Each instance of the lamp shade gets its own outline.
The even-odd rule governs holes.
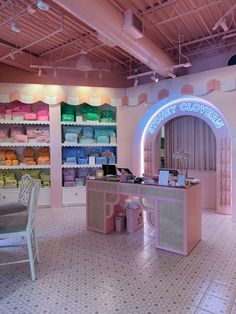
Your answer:
[[[82,54],[79,58],[76,64],[76,69],[80,71],[86,71],[84,72],[91,71],[93,69],[92,64],[88,57],[84,54]]]

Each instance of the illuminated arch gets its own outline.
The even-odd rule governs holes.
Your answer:
[[[159,102],[152,106],[150,110],[148,110],[139,123],[135,133],[134,146],[133,150],[134,154],[134,158],[135,172],[140,174],[144,172],[144,158],[148,160],[150,172],[154,173],[154,144],[157,135],[163,125],[174,118],[185,115],[197,117],[205,121],[210,126],[216,137],[216,148],[217,152],[216,161],[216,172],[217,198],[216,202],[217,206],[217,212],[231,214],[232,200],[231,182],[229,182],[230,189],[227,195],[224,192],[224,197],[227,197],[227,205],[221,204],[220,199],[222,199],[223,188],[220,184],[222,173],[222,160],[220,160],[223,151],[227,153],[227,157],[230,162],[227,170],[230,174],[227,179],[231,181],[232,175],[232,153],[231,136],[227,122],[219,110],[212,104],[210,102],[198,97],[192,96],[186,96],[176,99],[170,99]]]

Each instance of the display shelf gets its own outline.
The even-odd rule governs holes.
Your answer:
[[[65,165],[65,162],[62,166],[62,168],[100,168],[103,166],[100,164],[84,164],[70,163],[66,163]]]
[[[86,200],[86,190],[84,185],[88,176],[95,176],[96,170],[102,168],[102,164],[94,162],[101,162],[106,160],[110,162],[116,162],[117,158],[117,133],[116,108],[112,107],[108,105],[95,107],[87,104],[83,104],[76,106],[74,106],[63,103],[61,107],[61,120],[66,119],[70,119],[73,121],[61,121],[61,134],[62,141],[61,145],[62,149],[62,202],[64,206],[73,205],[85,204]],[[97,117],[96,121],[89,120],[89,116]],[[81,116],[83,118],[79,121],[75,121],[77,116]],[[99,122],[100,120],[105,121],[115,121],[113,122]],[[76,184],[84,184],[80,186],[76,186]],[[73,181],[75,187],[71,186]],[[82,162],[90,162],[91,162],[85,164]],[[74,162],[69,162],[71,160]]]
[[[21,143],[5,142],[0,142],[0,147],[48,147],[51,145],[48,143]]]
[[[97,143],[85,144],[69,142],[64,142],[63,144],[62,142],[62,147],[117,147],[117,143]]]
[[[62,120],[61,124],[67,126],[65,125],[78,126],[117,126],[117,122],[98,122],[96,121],[92,122],[94,121],[78,122],[63,122]]]
[[[27,165],[21,164],[17,166],[0,166],[0,170],[10,170],[27,169],[50,169],[50,165]]]
[[[42,125],[49,125],[50,122],[48,121],[32,120],[24,120],[20,121],[12,120],[0,120],[0,124],[22,124],[33,125],[37,124]]]

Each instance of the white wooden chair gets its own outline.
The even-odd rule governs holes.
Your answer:
[[[9,262],[0,262],[0,265],[5,265],[21,263],[29,262],[30,266],[32,282],[36,280],[35,267],[35,260],[39,262],[38,248],[36,239],[35,234],[35,217],[39,188],[38,184],[33,183],[31,187],[30,192],[28,206],[28,215],[17,215],[19,214],[11,215],[6,215],[1,217],[0,222],[0,240],[2,239],[6,240],[10,238],[25,238],[28,251],[28,259],[21,260]],[[1,248],[20,246],[25,245],[24,244],[20,245],[0,245],[0,253],[1,255]]]
[[[2,202],[0,205],[0,216],[5,215],[13,214],[23,212],[27,210],[30,192],[32,187],[33,181],[30,175],[26,174],[21,177],[19,193],[18,200],[17,202]]]

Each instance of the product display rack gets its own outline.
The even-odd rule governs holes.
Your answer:
[[[0,112],[0,128],[8,129],[8,136],[3,139],[0,135],[0,150],[15,150],[19,164],[13,165],[4,165],[4,162],[0,166],[0,174],[8,172],[10,175],[14,171],[18,183],[21,175],[25,173],[39,173],[44,170],[50,174],[50,188],[45,187],[40,189],[39,198],[39,206],[50,206],[59,208],[62,205],[84,205],[86,202],[86,189],[85,184],[87,175],[95,174],[97,169],[101,169],[102,163],[95,160],[88,159],[87,163],[80,163],[77,158],[76,163],[69,163],[63,160],[63,151],[74,149],[89,155],[102,157],[104,151],[112,152],[114,156],[112,161],[108,159],[110,163],[115,164],[117,156],[117,146],[116,139],[117,135],[116,108],[109,105],[101,105],[98,110],[99,118],[97,121],[87,120],[83,113],[82,120],[75,122],[76,118],[72,121],[61,121],[61,103],[54,106],[48,105],[49,117],[49,121],[39,120],[12,120],[3,118]],[[95,134],[103,132],[107,130],[114,133],[113,139],[108,142],[97,142],[97,138],[93,143],[80,142],[79,138],[77,142],[66,141],[63,137],[63,131],[65,127],[83,130],[83,128],[92,128]],[[37,139],[27,137],[27,141],[20,142],[13,137],[11,131],[14,126],[21,126],[24,131],[23,135],[29,135],[25,132],[28,130],[27,126],[38,126],[35,128],[49,130],[50,135],[48,142],[41,142]],[[51,164],[46,165],[32,165],[23,163],[23,152],[25,148],[34,148],[35,152],[35,160],[37,163],[38,151],[45,147],[50,148]],[[76,174],[76,178],[84,180],[81,184],[74,187],[63,187],[63,171],[67,169],[74,169]],[[7,188],[0,189],[0,200],[11,201],[17,201],[19,191],[16,187],[8,187],[4,179],[4,184]],[[104,108],[112,111],[114,115],[114,119],[101,121],[101,112]],[[14,102],[3,105],[7,110]],[[35,111],[35,104],[31,104],[33,111]],[[73,107],[79,109],[82,104]]]
[[[9,149],[17,152],[18,161],[23,159],[23,149],[29,147],[36,148],[50,147],[50,143],[46,142],[37,142],[33,140],[29,140],[27,143],[12,142],[10,138],[8,139],[11,141],[0,141],[0,150],[7,150]],[[29,165],[25,164],[20,161],[18,165],[0,165],[0,175],[2,171],[15,171],[17,172],[23,170],[27,171],[28,170],[43,170],[50,169],[50,165],[46,164],[44,165]],[[46,126],[50,127],[50,121],[34,120],[10,120],[0,119],[0,126],[5,127],[9,126],[9,132],[12,125],[16,125],[29,126],[27,125],[36,126]],[[0,190],[0,200],[9,201],[17,201],[18,197],[19,189],[17,188],[4,188]],[[46,187],[41,187],[39,193],[39,198],[38,203],[39,207],[50,206],[50,188]],[[12,104],[7,104],[4,106],[8,107]]]
[[[105,143],[80,143],[80,137],[83,133],[84,128],[88,127],[93,129],[93,133],[97,132],[98,134],[100,129],[101,130],[106,133],[106,130],[113,132],[117,136],[116,129],[117,131],[117,125],[116,121],[100,121],[101,115],[101,110],[102,106],[98,108],[99,112],[99,121],[94,121],[86,120],[86,115],[84,114],[80,119],[84,121],[61,121],[62,139],[62,172],[66,169],[74,169],[76,176],[76,186],[69,187],[64,185],[64,178],[62,174],[62,202],[64,206],[73,205],[81,205],[86,203],[86,191],[85,184],[87,175],[95,175],[97,169],[101,169],[102,165],[101,163],[96,163],[96,158],[94,163],[89,160],[89,156],[93,156],[100,155],[108,150],[114,154],[115,160],[117,157],[117,145],[116,141]],[[77,150],[81,154],[87,158],[87,163],[79,163],[79,161],[73,162],[67,162],[65,159],[66,149]],[[78,132],[78,138],[74,141],[67,141],[65,137],[65,133],[66,127],[69,127],[69,133]],[[111,109],[116,118],[116,107],[106,106],[106,108]],[[76,110],[80,111],[80,105],[78,105]],[[80,171],[82,171],[84,175],[80,176]],[[94,134],[94,141],[98,141],[96,140]],[[80,185],[77,185],[78,181]]]

